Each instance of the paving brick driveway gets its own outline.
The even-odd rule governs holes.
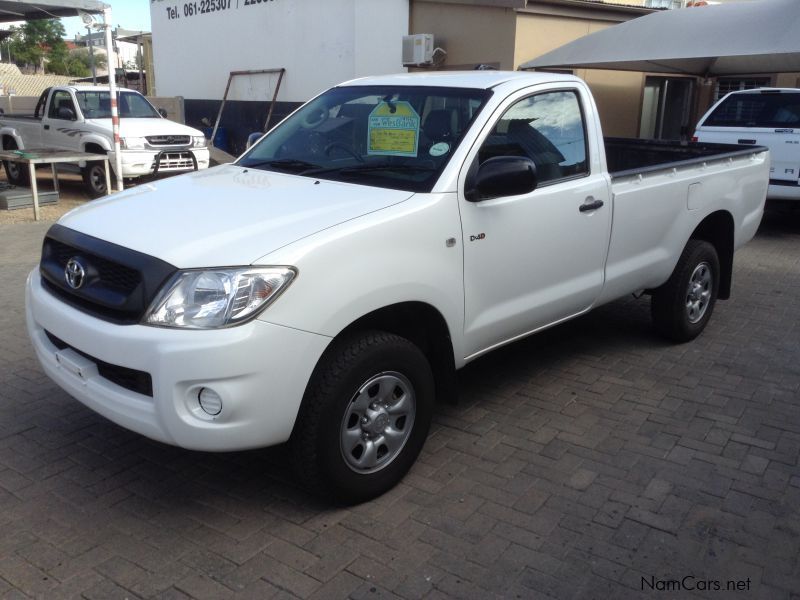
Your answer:
[[[719,304],[708,331],[694,343],[672,347],[651,334],[647,300],[625,300],[476,362],[461,374],[462,404],[438,409],[434,430],[417,465],[398,488],[376,501],[347,510],[323,505],[291,486],[282,449],[223,455],[182,451],[130,434],[82,407],[50,383],[35,364],[23,327],[23,280],[35,263],[45,224],[0,225],[0,597],[173,598],[281,597],[356,598],[583,598],[674,597],[672,579],[702,589],[705,579],[750,587],[738,593],[694,592],[701,597],[800,598],[800,317],[800,214],[769,213],[756,239],[736,257],[733,300]]]

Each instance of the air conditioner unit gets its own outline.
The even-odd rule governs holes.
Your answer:
[[[434,38],[433,34],[417,34],[413,35],[403,36],[402,59],[403,66],[410,66],[429,65],[433,63],[434,42]]]

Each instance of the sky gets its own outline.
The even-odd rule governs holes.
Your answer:
[[[115,29],[118,25],[125,29],[150,31],[150,0],[103,0],[110,5],[112,10],[112,24]],[[83,35],[87,32],[80,18],[74,17],[61,19],[66,31],[66,39],[73,39],[76,33]]]

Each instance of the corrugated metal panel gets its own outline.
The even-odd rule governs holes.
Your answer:
[[[46,88],[54,86],[69,84],[74,78],[65,76],[41,74],[33,75],[22,74],[17,66],[12,64],[0,64],[0,95],[33,96],[39,96]]]

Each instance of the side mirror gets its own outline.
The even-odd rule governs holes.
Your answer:
[[[66,107],[61,107],[57,109],[57,118],[63,120],[68,120],[72,121],[76,120],[76,115],[73,109]]]
[[[167,118],[168,116],[168,112],[163,108],[159,108],[158,111],[160,115],[164,118]]]
[[[253,132],[248,136],[247,141],[246,148],[248,149],[260,139],[264,134],[263,132]]]
[[[471,202],[475,202],[493,198],[525,194],[534,191],[537,186],[536,167],[532,160],[526,157],[510,156],[499,156],[488,159],[480,165],[467,181],[466,199]]]

